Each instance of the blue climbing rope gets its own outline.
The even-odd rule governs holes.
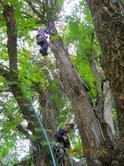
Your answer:
[[[43,134],[47,142],[47,143],[49,150],[52,160],[53,166],[57,166],[56,163],[56,162],[52,148],[50,142],[48,138],[48,136],[43,124],[41,116],[38,114],[32,103],[33,103],[32,100],[31,92],[30,89],[30,85],[29,88],[29,96],[31,103],[31,105],[33,109],[34,114],[37,120],[38,121],[41,128],[41,136],[43,131]],[[29,75],[31,70],[31,66],[29,69],[28,75],[28,79],[29,79]],[[34,60],[31,60],[31,65],[33,61]]]
[[[43,125],[42,120],[40,116],[39,114],[38,116],[38,114],[32,104],[34,115],[35,113],[35,116],[38,121],[41,128],[41,131],[43,131],[44,136],[47,142],[48,147],[50,152],[53,164],[53,166],[56,166],[56,162],[54,156],[51,145],[50,144],[47,133]],[[32,102],[32,101],[31,100],[31,102]],[[42,135],[42,132],[41,133]]]

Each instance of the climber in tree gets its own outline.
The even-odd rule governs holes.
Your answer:
[[[64,164],[62,165],[66,165],[63,163],[65,163],[65,159],[64,158],[66,154],[66,149],[64,148],[70,148],[70,142],[67,134],[74,129],[74,127],[73,123],[68,123],[67,125],[66,123],[64,129],[60,128],[56,131],[55,136],[56,142],[60,143],[54,147],[54,152],[56,157],[59,164],[62,163]]]
[[[64,148],[70,148],[70,142],[68,137],[68,133],[73,130],[74,130],[74,124],[72,123],[68,123],[70,124],[65,124],[65,125],[64,129],[60,128],[56,131],[55,136],[56,142],[62,143],[63,144]]]
[[[51,33],[49,29],[40,29],[39,28],[38,33],[36,36],[37,44],[41,46],[40,53],[44,56],[48,55],[48,49],[50,45],[49,38]]]

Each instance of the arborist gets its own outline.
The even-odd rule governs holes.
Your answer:
[[[40,45],[41,49],[40,48],[40,52],[43,56],[47,56],[48,54],[48,49],[50,45],[50,38],[49,40],[51,33],[49,29],[39,29],[37,35],[36,36],[37,44]]]
[[[70,148],[70,143],[68,135],[68,133],[74,130],[74,124],[73,123],[69,123],[67,124],[66,122],[64,129],[62,128],[60,128],[56,131],[55,136],[56,142],[62,143],[65,148]]]
[[[57,158],[59,163],[62,161],[64,162],[65,152],[66,154],[66,148],[68,148],[69,150],[70,146],[70,141],[68,135],[68,133],[74,130],[74,124],[72,123],[67,123],[69,124],[66,123],[64,128],[60,128],[56,131],[55,135],[55,139],[58,144],[55,146],[54,150],[56,157]]]

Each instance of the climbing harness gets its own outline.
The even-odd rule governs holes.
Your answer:
[[[65,159],[64,161],[64,159],[66,151],[64,147],[61,143],[58,143],[54,148],[54,150],[55,156],[60,166],[64,166]]]

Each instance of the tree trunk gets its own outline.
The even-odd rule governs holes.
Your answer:
[[[121,2],[121,1],[106,0],[100,1],[92,0],[87,0],[89,5],[90,10],[93,17],[95,28],[100,45],[103,53],[102,60],[102,66],[104,70],[105,74],[108,79],[110,83],[110,86],[112,90],[114,97],[115,103],[117,108],[118,122],[121,136],[124,137],[124,86],[124,57],[123,59],[124,53],[124,25],[124,8]]]
[[[16,21],[15,10],[13,6],[9,5],[5,5],[4,8],[3,13],[6,21],[7,27],[7,38],[8,36],[7,44],[9,60],[9,67],[10,71],[7,71],[3,69],[1,64],[0,69],[1,72],[2,70],[2,75],[5,77],[8,82],[8,84],[12,93],[16,100],[20,108],[20,110],[26,120],[27,120],[28,124],[28,130],[30,130],[32,131],[32,135],[36,137],[36,139],[34,140],[32,140],[32,142],[36,149],[35,154],[35,165],[38,166],[43,166],[44,158],[45,160],[45,164],[48,166],[52,165],[51,161],[51,157],[48,151],[48,147],[45,147],[41,144],[44,139],[44,137],[45,136],[41,135],[42,129],[41,129],[40,128],[40,125],[37,118],[36,119],[35,110],[33,106],[31,100],[27,98],[21,86],[20,81],[18,75],[17,56],[17,30]],[[40,129],[39,131],[35,129]],[[46,123],[46,127],[47,129],[47,125]]]
[[[72,103],[73,107],[75,111],[76,120],[78,125],[82,141],[82,142],[84,145],[84,152],[87,159],[88,164],[91,165],[91,164],[97,155],[97,151],[104,143],[100,128],[98,124],[92,109],[91,103],[90,103],[85,90],[84,85],[76,71],[73,65],[69,59],[68,56],[67,50],[64,49],[63,43],[61,39],[56,40],[58,41],[53,41],[52,45],[53,43],[52,49],[54,54],[56,58],[56,62],[58,67],[60,71],[60,77],[66,92]]]
[[[97,0],[87,0],[93,19],[96,33],[102,50],[103,55],[102,56],[102,66],[104,70],[106,76],[110,83],[110,86],[113,94],[116,107],[117,108],[118,124],[120,132],[120,138],[118,144],[116,148],[117,148],[109,157],[110,159],[108,165],[114,164],[119,165],[123,165],[124,161],[123,152],[124,154],[124,8],[123,3],[119,0],[118,1],[108,0],[99,1]]]

